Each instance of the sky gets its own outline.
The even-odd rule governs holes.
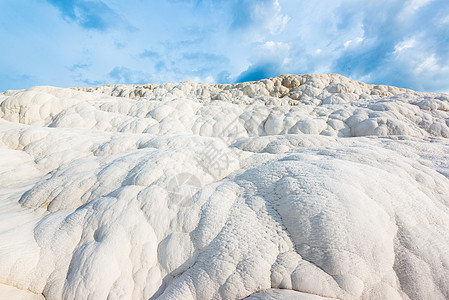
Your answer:
[[[283,74],[338,73],[350,78],[368,83],[392,85],[422,91],[449,93],[449,0],[319,0],[315,1],[295,0],[8,0],[0,0],[0,92],[10,89],[22,89],[37,85],[70,86],[94,86],[108,84],[135,84],[177,82],[191,80],[199,82],[230,83],[257,80]]]

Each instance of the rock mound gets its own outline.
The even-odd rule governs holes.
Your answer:
[[[157,85],[118,85],[84,88],[37,87],[0,93],[0,295],[28,299],[242,299],[449,299],[449,95],[422,93],[393,87],[369,85],[334,74],[311,75],[285,75],[259,81],[229,85],[187,82]]]

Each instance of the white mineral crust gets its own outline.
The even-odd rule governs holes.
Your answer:
[[[360,83],[334,74],[321,75],[285,75],[260,81],[228,85],[187,82],[158,85],[116,85],[86,88],[34,87],[26,90],[6,91],[0,97],[0,299],[190,299],[392,299],[449,299],[449,96]]]

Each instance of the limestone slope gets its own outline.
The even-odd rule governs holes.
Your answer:
[[[422,93],[393,87],[368,85],[335,74],[311,75],[285,75],[260,81],[230,85],[201,84],[192,82],[158,85],[123,85],[82,88],[37,87],[0,94],[0,294],[27,299],[215,299],[330,299],[449,299],[449,95]]]

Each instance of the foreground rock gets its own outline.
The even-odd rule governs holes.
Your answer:
[[[50,86],[0,93],[0,294],[23,299],[227,299],[279,299],[449,299],[449,96],[360,83],[337,75],[285,75],[271,79],[233,85],[217,85],[186,82],[177,84],[60,89]]]

